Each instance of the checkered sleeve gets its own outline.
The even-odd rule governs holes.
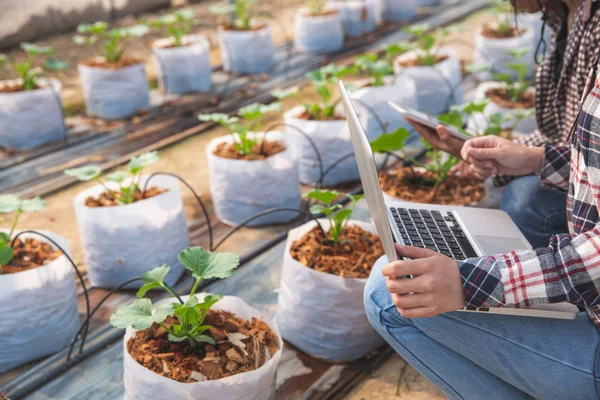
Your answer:
[[[549,145],[544,145],[544,153],[540,176],[542,183],[546,186],[564,191],[568,191],[570,168],[571,150],[567,147],[557,147]]]
[[[527,251],[516,251],[503,255],[470,259],[459,263],[467,306],[482,307],[502,307],[525,308],[536,304],[568,302],[583,308],[589,308],[600,304],[600,229],[596,228],[571,238],[568,234],[554,235],[548,247]]]

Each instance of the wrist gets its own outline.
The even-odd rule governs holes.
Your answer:
[[[531,161],[531,168],[533,173],[539,174],[541,170],[543,162],[545,150],[543,146],[541,147],[534,147],[528,148],[529,152],[529,156]]]

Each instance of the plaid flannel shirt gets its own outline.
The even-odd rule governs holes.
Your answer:
[[[536,118],[539,129],[528,135],[515,140],[521,144],[532,147],[542,146],[546,144],[561,146],[568,143],[567,138],[578,113],[580,101],[588,72],[592,65],[600,39],[600,2],[594,0],[590,19],[586,21],[583,1],[576,14],[567,38],[562,31],[565,22],[556,17],[547,21],[548,26],[552,29],[552,39],[547,55],[538,68],[536,75]],[[496,176],[493,181],[495,186],[503,186],[516,177],[508,176]],[[560,37],[567,42],[564,52],[558,49],[557,42]]]
[[[546,145],[540,177],[545,184],[560,190],[568,190],[567,210],[570,232],[552,237],[548,247],[525,251],[513,251],[507,254],[469,259],[459,263],[467,305],[478,307],[507,307],[522,308],[541,303],[569,302],[585,309],[591,321],[600,329],[600,221],[598,210],[600,203],[600,81],[597,77],[598,59],[586,82],[581,110],[578,115],[570,147],[558,147]]]

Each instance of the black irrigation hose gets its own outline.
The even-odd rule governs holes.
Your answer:
[[[160,175],[165,176],[169,176],[177,179],[187,187],[191,191],[201,208],[203,213],[206,220],[208,230],[209,240],[209,247],[210,251],[214,251],[213,242],[213,231],[211,222],[209,214],[205,205],[201,198],[188,182],[181,177],[176,174],[167,172],[157,172],[150,175],[144,184],[142,193],[142,197],[144,197],[149,183],[152,178]]]
[[[367,111],[375,120],[379,126],[381,133],[386,133],[387,129],[386,125],[385,124],[381,118],[374,109],[365,102],[359,99],[351,99],[352,104],[353,103],[357,103]]]
[[[46,82],[47,87],[51,90],[61,118],[61,123],[63,130],[63,143],[67,145],[68,137],[68,132],[65,120],[63,102],[62,104],[62,99],[60,95],[55,89],[53,85],[51,80],[45,77],[42,77],[37,79],[39,79]]]
[[[271,214],[277,212],[287,211],[291,211],[296,212],[300,214],[308,215],[317,223],[321,230],[325,236],[325,231],[321,224],[315,216],[303,210],[294,208],[274,208],[272,209],[266,210],[255,215],[246,220],[226,234],[215,246],[214,250],[216,251],[224,242],[236,232],[254,220],[266,215]]]
[[[11,243],[11,247],[15,248],[14,247],[15,242],[20,235],[27,234],[33,234],[38,235],[44,238],[50,242],[60,250],[66,257],[76,272],[83,288],[84,295],[86,302],[86,314],[89,318],[90,312],[90,304],[89,295],[82,275],[78,268],[71,257],[69,255],[59,244],[48,236],[40,232],[32,230],[24,230],[15,235]],[[80,349],[80,355],[83,350],[84,341],[83,340]],[[85,329],[85,334],[87,334],[87,325]]]
[[[84,322],[81,325],[70,347],[69,351],[67,355],[67,362],[71,359],[72,352],[78,339],[78,336],[81,334],[85,326],[86,332],[88,329],[89,323],[94,315],[98,310],[110,296],[127,285],[142,279],[143,278],[137,277],[124,282],[119,285],[115,287],[106,295],[105,295],[88,315]],[[84,337],[88,335],[84,335]]]

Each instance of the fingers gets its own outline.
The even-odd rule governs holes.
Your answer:
[[[404,295],[410,293],[427,293],[431,291],[432,285],[430,278],[425,275],[419,275],[412,278],[396,278],[388,277],[386,280],[386,284],[387,288],[390,293],[400,294]]]
[[[474,175],[478,178],[482,180],[485,180],[498,173],[497,169],[495,168],[488,169],[484,168],[480,168],[474,165],[470,165],[469,170],[470,174]]]
[[[393,293],[392,296],[392,300],[395,306],[400,309],[407,309],[419,307],[425,307],[430,306],[433,302],[433,296],[426,294],[410,294],[404,295]]]
[[[395,244],[395,247],[398,255],[402,257],[406,257],[414,260],[418,259],[431,257],[440,254],[436,252],[428,249],[416,247],[406,246]]]
[[[387,277],[401,277],[411,275],[415,276],[420,275],[424,273],[429,269],[428,265],[429,263],[418,260],[399,260],[386,265],[382,269],[382,274]]]
[[[405,120],[410,123],[421,136],[428,140],[437,139],[437,135],[434,129],[431,128],[406,117],[404,117]]]
[[[410,319],[421,318],[426,318],[435,316],[439,314],[439,309],[434,306],[429,306],[427,307],[419,307],[407,309],[398,309],[399,313],[406,318]]]

